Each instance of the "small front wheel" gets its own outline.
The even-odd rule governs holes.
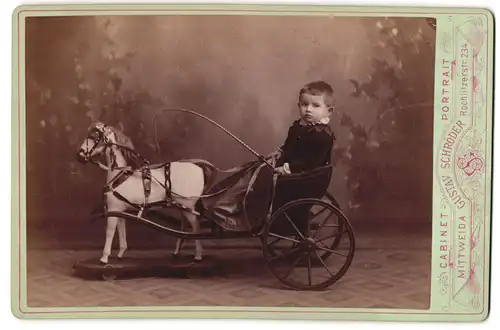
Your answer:
[[[267,224],[262,238],[264,257],[270,271],[283,283],[292,288],[302,290],[322,290],[336,282],[346,273],[352,262],[354,256],[355,242],[354,233],[348,220],[338,208],[327,202],[319,199],[301,199],[285,204],[275,212]],[[329,216],[316,225],[315,231],[311,229],[311,221],[316,220],[311,216],[313,208],[325,209],[327,214],[335,215],[341,224],[334,227],[327,227]],[[324,244],[327,240],[332,238],[336,239],[334,245]],[[324,256],[324,253],[328,253],[328,262]]]

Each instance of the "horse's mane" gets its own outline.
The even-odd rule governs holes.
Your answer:
[[[128,164],[134,167],[140,164],[138,157],[132,150],[136,150],[130,138],[127,136],[120,130],[112,126],[106,125],[106,128],[113,132],[116,140],[116,144],[119,146],[124,146],[130,149],[123,148],[119,148],[121,153],[122,153],[128,163],[130,162],[132,163]],[[91,129],[93,128],[95,129],[99,124],[103,125],[105,124],[97,122],[91,125]]]
[[[130,138],[123,133],[123,132],[116,128],[111,126],[106,126],[115,134],[116,142],[118,145],[127,147],[131,149],[134,149],[134,146]]]
[[[107,127],[114,133],[116,139],[116,143],[120,146],[124,146],[130,149],[123,148],[119,148],[128,163],[130,162],[130,166],[134,167],[138,166],[140,162],[137,156],[138,155],[131,151],[135,150],[134,146],[130,138],[127,136],[120,130],[114,127],[110,126]]]

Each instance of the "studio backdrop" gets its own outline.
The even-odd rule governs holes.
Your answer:
[[[307,83],[318,80],[327,81],[335,90],[336,108],[330,124],[337,138],[332,158],[335,168],[330,189],[358,233],[409,232],[427,227],[430,235],[432,196],[432,163],[435,38],[434,22],[424,19],[390,17],[386,18],[231,16],[97,16],[93,17],[64,17],[28,18],[26,31],[27,179],[27,209],[28,247],[54,246],[61,247],[101,247],[104,239],[104,223],[90,223],[90,211],[101,202],[105,173],[96,166],[77,163],[76,154],[91,122],[100,120],[120,128],[132,139],[138,152],[155,163],[185,158],[204,158],[221,168],[233,167],[253,159],[253,155],[214,126],[192,115],[168,113],[157,117],[158,142],[162,155],[157,151],[152,120],[156,113],[167,108],[185,108],[201,113],[220,123],[261,154],[268,154],[283,143],[289,126],[297,117],[298,91]],[[129,223],[130,246],[171,244],[173,239],[147,228]]]

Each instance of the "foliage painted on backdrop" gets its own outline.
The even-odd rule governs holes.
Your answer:
[[[429,165],[432,161],[432,149],[429,148],[421,160],[413,149],[408,147],[408,139],[432,141],[433,95],[433,71],[421,69],[422,62],[427,59],[428,63],[433,63],[434,43],[423,36],[421,27],[414,25],[413,29],[407,25],[402,30],[395,21],[388,19],[375,22],[378,29],[366,30],[379,32],[379,38],[372,38],[378,44],[379,54],[392,53],[394,64],[388,63],[387,56],[381,55],[382,59],[372,58],[372,66],[373,70],[366,81],[350,80],[353,87],[352,97],[378,101],[379,106],[372,110],[377,112],[375,125],[367,127],[354,121],[349,115],[347,109],[341,114],[341,124],[349,129],[352,135],[348,145],[335,151],[335,163],[343,162],[348,164],[347,181],[350,208],[370,207],[377,213],[383,213],[384,200],[408,199],[412,194],[397,197],[398,190],[387,186],[387,182],[402,182],[411,189],[431,191],[432,170]],[[420,163],[429,168],[422,177],[426,180],[422,185],[421,176],[402,171],[389,171],[387,160],[395,155],[401,160],[394,165],[407,164],[409,168]],[[422,122],[423,117],[428,117],[427,121]],[[413,111],[415,115],[407,115]],[[426,116],[420,115],[424,111]],[[427,92],[421,93],[424,88]]]

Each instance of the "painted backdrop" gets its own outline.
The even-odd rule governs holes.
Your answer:
[[[140,153],[153,161],[175,160],[181,158],[204,158],[223,168],[238,165],[253,158],[251,154],[216,128],[198,118],[184,114],[165,114],[158,118],[158,141],[162,151],[161,158],[155,148],[152,117],[162,108],[181,107],[197,111],[217,121],[263,155],[271,151],[283,142],[289,125],[297,116],[296,104],[299,88],[312,80],[326,80],[334,88],[338,107],[331,124],[337,138],[333,160],[337,167],[330,188],[358,232],[379,232],[395,230],[403,234],[418,228],[430,228],[432,192],[432,145],[435,30],[432,22],[427,19],[240,16],[123,16],[101,17],[70,17],[28,18],[26,35],[27,97],[27,206],[29,246],[102,246],[104,237],[103,224],[89,222],[89,211],[101,201],[101,190],[105,177],[101,169],[77,163],[75,156],[90,123],[98,119],[122,128],[133,140]],[[156,232],[129,224],[131,242],[159,242],[171,241]]]

